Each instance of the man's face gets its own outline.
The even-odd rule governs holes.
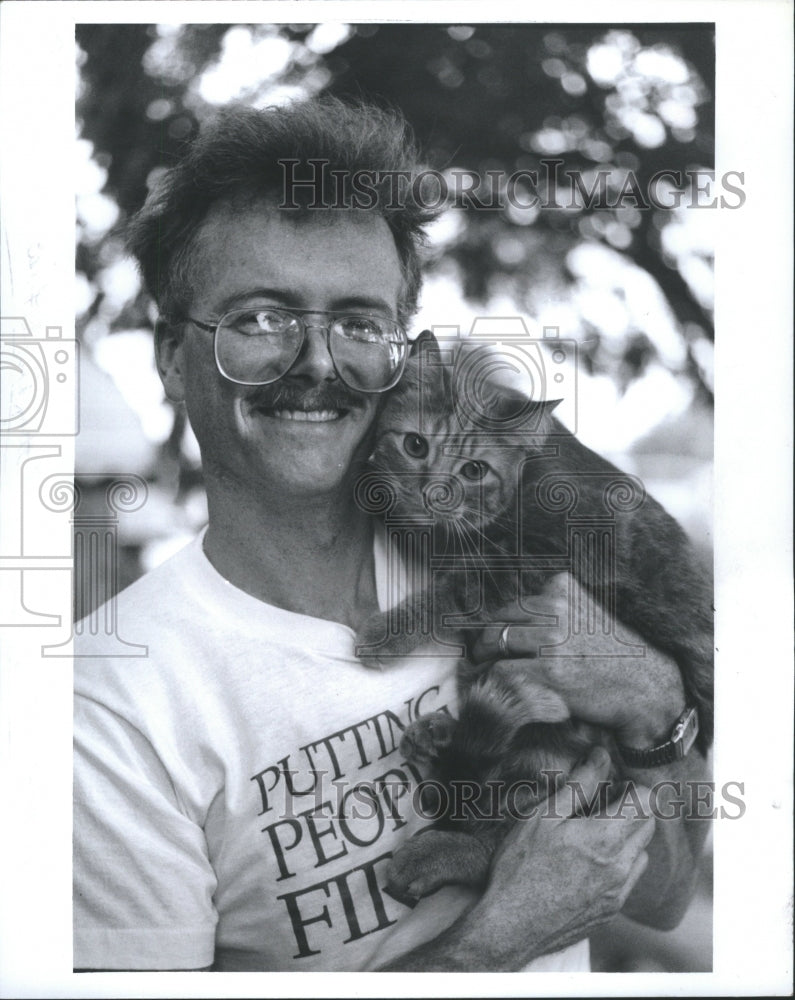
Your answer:
[[[202,451],[205,471],[254,488],[295,497],[324,494],[341,485],[354,460],[366,457],[379,396],[348,391],[336,376],[322,330],[308,329],[303,352],[283,379],[262,388],[231,383],[217,372],[213,354],[213,335],[187,323],[180,341],[165,345],[159,353],[161,371],[170,397],[183,399]],[[371,313],[396,318],[401,282],[399,259],[389,228],[380,216],[328,211],[296,217],[256,202],[240,209],[222,203],[211,209],[198,238],[192,302],[186,314],[198,320],[212,322],[230,310],[259,304],[306,309]],[[286,394],[275,404],[274,389]],[[312,322],[323,323],[326,317],[315,317]]]

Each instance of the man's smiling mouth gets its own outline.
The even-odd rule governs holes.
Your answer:
[[[354,412],[362,409],[363,400],[360,394],[356,394],[339,383],[327,384],[311,387],[303,387],[288,383],[282,383],[271,386],[264,386],[251,401],[252,408],[267,417],[278,421],[323,424],[337,422]]]
[[[347,410],[327,409],[323,410],[264,410],[268,415],[281,420],[286,420],[302,422],[330,422],[338,420],[347,413]]]

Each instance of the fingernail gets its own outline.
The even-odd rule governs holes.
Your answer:
[[[602,767],[607,764],[610,758],[608,753],[602,746],[596,746],[591,753],[590,758],[590,763],[597,767]]]

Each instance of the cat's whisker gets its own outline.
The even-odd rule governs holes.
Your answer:
[[[455,520],[450,522],[451,536],[451,554],[458,558],[465,566],[471,558],[472,553],[468,537],[458,521]]]
[[[465,526],[460,523],[456,527],[459,541],[458,551],[463,561],[470,565],[475,564],[479,565],[484,561],[479,546]]]
[[[472,511],[470,517],[467,517],[467,511],[462,514],[461,521],[467,526],[471,546],[477,549],[479,553],[483,554],[483,547],[480,543],[485,542],[487,548],[494,548],[493,544],[489,544],[490,540],[480,524],[475,519],[476,512]]]
[[[482,535],[476,525],[469,531],[465,531],[464,527],[459,524],[459,529],[469,548],[468,557],[468,566],[481,572],[487,573],[494,582],[494,576],[486,556],[478,543],[478,536]],[[464,524],[469,524],[463,516],[461,519]]]

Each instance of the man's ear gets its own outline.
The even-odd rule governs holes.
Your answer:
[[[426,352],[430,346],[438,348],[438,343],[432,331],[428,329],[421,332],[409,345],[409,358],[418,356],[423,349],[423,344],[429,345],[425,347]]]
[[[183,333],[181,324],[170,322],[164,319],[158,319],[155,325],[154,343],[156,366],[167,397],[174,402],[184,402],[185,396],[183,344]]]

